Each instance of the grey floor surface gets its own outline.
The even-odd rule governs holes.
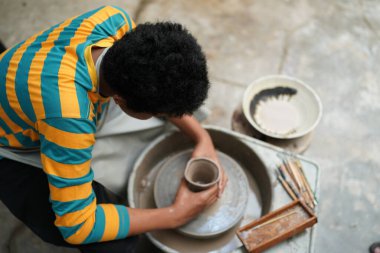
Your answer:
[[[0,38],[6,45],[10,46],[47,27],[84,11],[106,4],[116,4],[126,9],[137,23],[167,20],[183,23],[197,37],[207,56],[212,87],[206,104],[212,111],[207,123],[229,128],[233,110],[239,105],[245,88],[255,79],[269,74],[284,74],[299,78],[314,88],[321,98],[324,108],[323,118],[316,130],[312,144],[304,155],[318,163],[321,169],[320,215],[316,238],[315,253],[366,252],[369,244],[380,239],[380,101],[380,0],[324,0],[320,1],[310,0],[192,0],[162,0],[152,1],[146,0],[116,1],[0,0]],[[0,202],[0,252],[76,252],[68,249],[55,247],[42,242],[16,220]]]

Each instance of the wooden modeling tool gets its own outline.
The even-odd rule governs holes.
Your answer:
[[[314,209],[317,203],[315,197],[307,180],[303,171],[301,163],[298,159],[292,158],[283,158],[283,163],[279,166],[277,170],[279,174],[278,178],[281,183],[285,189],[294,200],[294,195],[301,200],[305,202],[306,205],[312,209]]]
[[[274,222],[289,216],[296,213],[296,210],[294,210],[292,211],[287,213],[276,217],[271,219],[272,220],[269,220],[253,228],[253,230],[258,229],[267,225]]]
[[[298,199],[297,195],[296,197],[296,192],[292,190],[288,183],[285,180],[280,174],[277,170],[276,172],[278,175],[277,177],[280,182],[283,186],[291,198],[294,200]]]

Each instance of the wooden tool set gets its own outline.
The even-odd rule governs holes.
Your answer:
[[[293,158],[286,158],[281,165],[278,166],[276,171],[277,177],[286,191],[293,200],[293,202],[262,217],[249,223],[242,227],[237,231],[237,235],[244,245],[248,252],[253,253],[260,252],[285,240],[301,232],[317,223],[317,218],[313,210],[316,208],[317,201],[306,178],[300,160]]]

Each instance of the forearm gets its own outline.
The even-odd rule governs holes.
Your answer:
[[[185,115],[186,116],[178,117],[173,117],[168,119],[196,143],[202,142],[206,141],[211,142],[211,139],[208,133],[193,116]]]
[[[130,226],[128,235],[134,235],[144,233],[150,231],[162,229],[168,229],[173,228],[179,225],[180,221],[176,217],[175,213],[174,208],[170,207],[154,209],[146,209],[128,208],[129,215],[130,219]]]

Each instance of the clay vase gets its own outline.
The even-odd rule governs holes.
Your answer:
[[[188,161],[184,174],[185,179],[187,182],[188,186],[191,191],[196,192],[202,191],[208,189],[219,182],[220,178],[219,168],[217,164],[213,161],[207,158],[193,158]]]

